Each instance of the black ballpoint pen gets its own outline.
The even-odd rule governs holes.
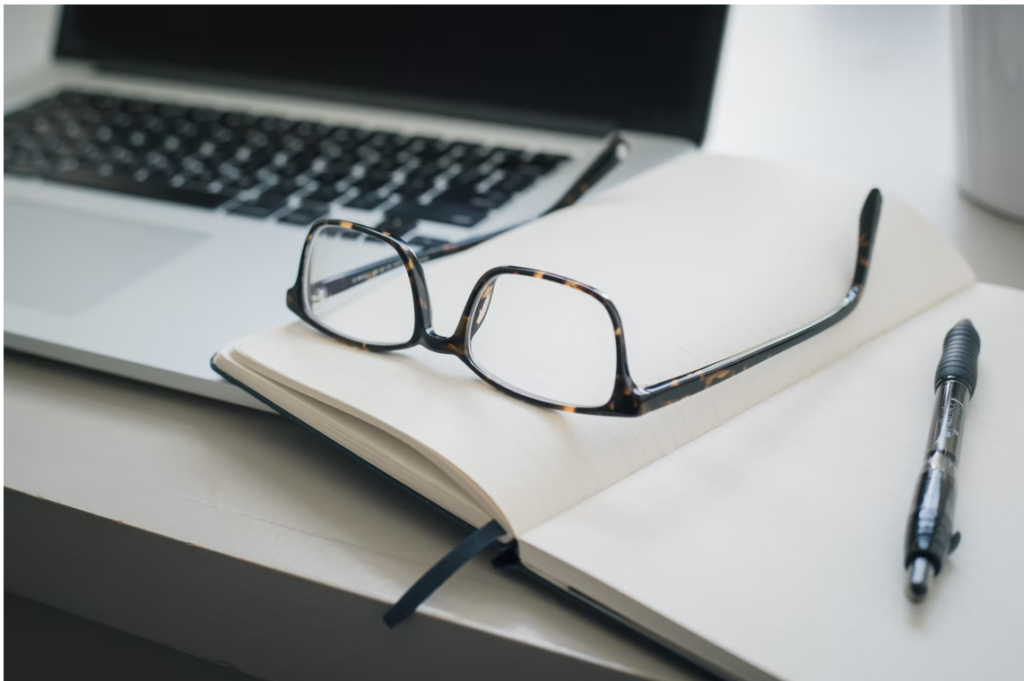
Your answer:
[[[942,355],[935,376],[936,402],[926,452],[924,466],[917,485],[906,534],[904,563],[907,574],[907,595],[914,602],[921,602],[928,593],[931,579],[941,571],[945,558],[957,548],[961,533],[952,531],[956,501],[956,475],[966,407],[975,391],[978,376],[977,363],[981,343],[979,335],[970,321],[964,318],[946,334]]]

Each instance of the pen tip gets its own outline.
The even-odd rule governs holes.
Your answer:
[[[957,327],[962,325],[967,326],[973,328],[973,324],[969,318],[964,318],[957,323]]]
[[[930,561],[926,558],[918,556],[908,568],[907,596],[915,603],[923,601],[928,593],[931,579],[934,575],[934,569]]]

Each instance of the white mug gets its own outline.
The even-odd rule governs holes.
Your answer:
[[[998,213],[1024,221],[1024,6],[972,6],[953,8],[952,21],[957,117],[958,178],[961,189],[974,201]]]

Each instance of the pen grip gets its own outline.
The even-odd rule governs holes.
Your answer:
[[[905,549],[905,568],[918,557],[926,557],[931,562],[936,573],[941,572],[945,559],[955,546],[953,538],[953,517],[956,501],[955,472],[949,468],[926,466],[919,479],[914,499],[913,510],[908,522]]]
[[[956,324],[946,335],[944,342],[942,355],[935,374],[935,388],[939,387],[943,382],[953,379],[962,381],[968,388],[972,396],[975,391],[978,375],[978,359],[981,343],[979,335],[969,320],[965,319]]]

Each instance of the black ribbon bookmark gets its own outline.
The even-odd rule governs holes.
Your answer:
[[[384,622],[389,628],[393,628],[409,617],[429,596],[463,566],[481,551],[493,544],[506,533],[498,522],[493,520],[471,534],[422,576],[385,614],[383,618]]]

